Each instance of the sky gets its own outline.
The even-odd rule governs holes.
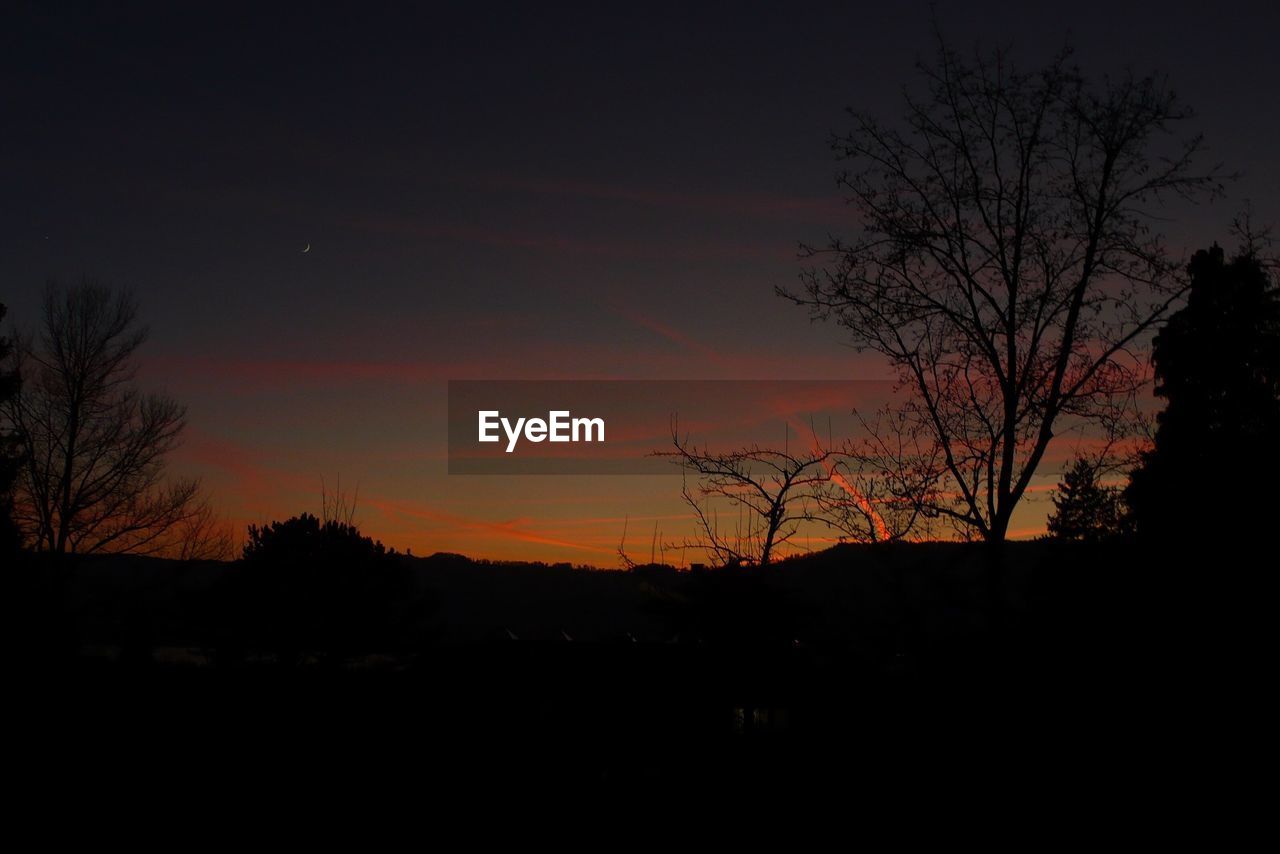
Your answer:
[[[139,380],[188,404],[189,424],[173,470],[202,477],[219,507],[237,526],[319,509],[321,478],[357,495],[362,530],[402,550],[613,565],[623,527],[680,539],[692,524],[670,477],[451,477],[445,470],[445,383],[451,379],[887,379],[888,368],[773,294],[798,280],[797,246],[852,232],[828,141],[849,106],[891,119],[933,39],[927,2],[828,4],[361,4],[263,9],[268,4],[11,4],[0,29],[0,189],[0,298],[17,326],[30,326],[45,280],[74,281],[86,275],[134,288],[150,331]],[[1247,199],[1263,221],[1280,218],[1280,114],[1273,88],[1280,79],[1280,8],[1273,3],[1033,3],[935,2],[939,23],[954,45],[1009,44],[1031,66],[1070,42],[1086,72],[1163,71],[1197,114],[1212,156],[1240,174],[1223,200],[1180,212],[1163,226],[1177,252],[1229,240],[1227,225]],[[1041,533],[1050,489],[1071,449],[1058,444],[1012,525],[1017,537]]]

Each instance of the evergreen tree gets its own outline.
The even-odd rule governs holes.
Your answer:
[[[1280,300],[1261,261],[1249,251],[1228,262],[1217,245],[1196,253],[1188,269],[1192,280],[1187,306],[1175,313],[1154,341],[1155,391],[1168,402],[1158,419],[1153,447],[1131,474],[1125,497],[1138,535],[1178,544],[1193,540],[1259,537],[1271,521],[1271,502],[1258,500],[1262,492],[1273,489],[1280,471]]]
[[[1052,498],[1055,510],[1048,520],[1048,530],[1051,536],[1061,539],[1095,541],[1116,535],[1120,531],[1119,490],[1101,485],[1099,468],[1081,457],[1066,471],[1056,493]]]

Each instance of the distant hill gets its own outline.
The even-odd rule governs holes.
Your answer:
[[[399,627],[408,646],[487,642],[497,638],[588,643],[687,641],[827,645],[879,663],[903,656],[948,657],[989,630],[994,619],[993,589],[1000,588],[1001,619],[1044,635],[1051,630],[1063,633],[1054,643],[1085,643],[1079,632],[1109,630],[1143,581],[1130,547],[1037,541],[1006,544],[995,572],[991,552],[981,545],[957,543],[843,545],[764,567],[681,572],[662,565],[639,566],[630,571],[602,570],[559,564],[482,561],[451,553],[388,557],[407,580],[395,605],[408,624]],[[211,646],[228,633],[219,623],[218,597],[239,570],[237,563],[185,562],[126,556],[82,557],[58,572],[36,566],[23,575],[29,614],[53,608],[48,624],[71,625],[80,643],[120,644],[129,638],[160,644]],[[306,599],[306,590],[284,591],[285,601]],[[252,587],[233,595],[253,597]]]

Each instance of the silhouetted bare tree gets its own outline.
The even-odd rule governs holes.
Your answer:
[[[40,330],[34,341],[20,338],[15,349],[15,366],[22,384],[6,407],[6,414],[22,445],[23,463],[16,488],[16,516],[35,548],[53,553],[102,551],[156,553],[171,547],[174,530],[200,508],[196,480],[165,480],[164,458],[176,445],[184,425],[185,407],[162,395],[144,395],[135,388],[135,356],[147,333],[137,325],[137,304],[130,294],[87,280],[74,287],[49,286],[45,289]]]
[[[232,524],[218,512],[207,496],[201,495],[194,499],[185,518],[177,523],[166,538],[173,545],[165,550],[166,555],[175,559],[189,561],[207,560],[228,561],[236,558],[236,539]]]
[[[1189,115],[1162,79],[1129,77],[1092,83],[1062,55],[1037,72],[1020,71],[1004,51],[966,61],[940,41],[936,63],[920,66],[928,85],[922,96],[908,95],[904,125],[891,127],[852,111],[853,131],[832,141],[838,154],[853,165],[838,179],[864,230],[854,243],[836,239],[823,249],[806,247],[809,257],[831,261],[805,271],[801,290],[778,292],[810,310],[814,319],[833,319],[846,329],[857,347],[882,353],[896,368],[908,396],[894,425],[936,444],[941,484],[928,492],[930,513],[949,520],[963,532],[994,542],[1004,540],[1015,507],[1022,498],[1060,422],[1083,424],[1118,415],[1148,377],[1145,361],[1135,351],[1188,287],[1153,228],[1153,210],[1171,197],[1189,199],[1218,190],[1217,168],[1196,172],[1201,138],[1176,139],[1173,132]]]
[[[20,463],[20,444],[15,432],[7,426],[0,426],[0,554],[12,554],[17,552],[21,545],[21,536],[13,516],[13,491]],[[0,410],[9,405],[17,393],[19,385],[16,369],[12,366],[13,343],[6,337],[0,336]],[[0,303],[0,321],[4,318],[8,308]]]
[[[676,547],[703,549],[721,565],[768,564],[778,548],[794,538],[803,522],[814,521],[814,492],[828,482],[830,465],[838,458],[839,452],[822,446],[816,441],[808,447],[793,451],[788,443],[781,450],[754,445],[725,452],[714,452],[691,442],[688,436],[681,436],[675,421],[672,426],[673,450],[655,452],[654,456],[667,457],[699,481],[692,490],[686,480],[682,487],[682,496],[694,513],[698,530],[697,538]],[[722,526],[716,505],[722,503],[740,511],[734,524]]]

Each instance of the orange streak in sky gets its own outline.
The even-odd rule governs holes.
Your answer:
[[[887,526],[882,517],[870,502],[841,475],[833,469],[829,469],[830,479],[844,490],[871,519],[875,527],[878,541],[887,541],[890,536]]]
[[[881,516],[870,501],[863,495],[842,475],[837,472],[831,462],[826,462],[825,466],[829,479],[847,493],[863,512],[867,514],[875,527],[878,541],[885,541],[889,539],[888,527]],[[807,426],[792,418],[788,422],[802,434]],[[820,453],[822,448],[817,436],[813,435],[812,450],[816,453]]]
[[[457,529],[494,535],[498,538],[607,554],[611,550],[545,536],[517,527],[521,519],[504,522],[492,522],[477,520],[423,508],[407,507],[402,503],[373,498],[375,499],[361,499],[384,513],[451,525]]]

